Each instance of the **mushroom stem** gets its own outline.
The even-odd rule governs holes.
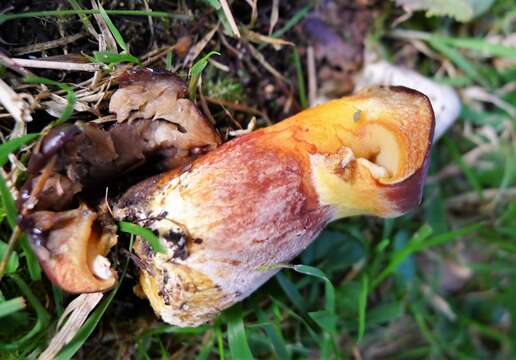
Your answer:
[[[192,166],[171,171],[136,185],[125,194],[114,209],[115,218],[134,220],[158,233],[168,253],[156,254],[143,242],[137,243],[136,250],[148,269],[141,272],[141,285],[153,308],[164,321],[180,326],[195,326],[212,319],[222,310],[246,297],[277,272],[277,265],[291,260],[313,241],[328,222],[348,216],[369,215],[384,217],[397,216],[419,205],[433,135],[434,117],[429,100],[422,93],[401,87],[368,89],[348,98],[333,101],[302,112],[273,126],[236,138],[194,161]]]

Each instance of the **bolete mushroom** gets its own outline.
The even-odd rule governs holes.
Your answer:
[[[348,216],[365,215],[392,217],[400,215],[419,204],[427,168],[434,127],[434,114],[428,98],[419,92],[402,87],[377,87],[306,110],[273,126],[256,131],[228,142],[199,158],[189,166],[169,171],[134,186],[119,201],[113,209],[116,219],[128,219],[156,231],[167,253],[155,253],[144,240],[136,243],[136,251],[146,266],[141,273],[141,285],[156,313],[166,322],[180,326],[195,326],[214,318],[220,311],[245,298],[277,272],[277,265],[291,260],[311,243],[328,222]]]
[[[36,146],[28,165],[28,179],[21,189],[17,204],[20,215],[20,226],[27,234],[31,245],[49,279],[66,291],[74,293],[81,293],[107,290],[115,284],[116,275],[105,255],[117,241],[116,228],[105,204],[96,210],[99,200],[104,198],[106,184],[146,163],[152,163],[161,171],[183,165],[198,156],[218,146],[221,141],[219,135],[190,100],[186,99],[186,86],[178,77],[168,72],[156,72],[149,69],[131,69],[121,74],[117,80],[120,87],[111,97],[110,110],[116,114],[117,123],[107,129],[88,123],[64,124],[50,130]]]

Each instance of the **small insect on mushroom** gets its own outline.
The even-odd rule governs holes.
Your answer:
[[[296,256],[312,242],[328,222],[348,216],[365,215],[392,217],[401,215],[419,204],[427,168],[434,127],[434,116],[430,102],[424,94],[402,87],[379,87],[365,90],[353,96],[332,101],[302,112],[275,125],[238,137],[197,159],[187,168],[171,170],[134,186],[118,202],[113,210],[117,219],[128,219],[146,226],[158,234],[167,253],[156,253],[143,241],[137,242],[135,248],[145,266],[141,273],[140,283],[154,310],[165,322],[180,326],[195,326],[214,318],[220,311],[245,298],[278,271],[276,265],[287,262]]]
[[[361,116],[361,112],[363,112],[359,109],[358,109],[354,112],[353,117],[353,121],[357,122],[360,121]]]

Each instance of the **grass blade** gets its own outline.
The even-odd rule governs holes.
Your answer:
[[[82,10],[76,9],[74,10],[55,10],[43,11],[27,12],[11,14],[4,14],[0,15],[0,24],[10,20],[23,18],[46,17],[59,17],[73,15],[90,15],[101,14],[100,10],[94,9],[86,9]],[[111,15],[136,16],[145,16],[169,18],[174,18],[183,20],[187,20],[192,17],[188,15],[162,11],[119,9],[116,10],[104,10],[106,14]]]
[[[270,298],[273,302],[276,305],[291,316],[304,325],[314,342],[315,341],[319,341],[319,337],[312,327],[304,318],[293,311],[292,308],[284,304],[277,299],[271,296]]]
[[[210,52],[197,61],[192,66],[190,70],[190,78],[188,86],[188,95],[191,101],[195,100],[196,88],[200,77],[203,71],[206,67],[208,65],[208,61],[211,56],[218,55],[222,55],[216,51],[210,51]]]
[[[76,334],[72,340],[64,346],[54,359],[55,360],[67,360],[72,358],[73,356],[83,345],[96,328],[100,320],[111,303],[120,287],[122,282],[125,277],[128,265],[129,265],[129,259],[127,259],[119,282],[115,288],[111,292],[111,293],[102,300],[84,323],[82,327]],[[129,250],[132,250],[133,239],[132,235],[129,246]]]
[[[334,337],[337,332],[337,322],[338,318],[335,312],[335,290],[331,282],[323,271],[315,267],[299,264],[301,265],[294,265],[292,268],[296,271],[303,274],[313,276],[324,281],[325,296],[324,300],[325,304],[325,310],[313,312],[307,314],[325,331],[322,335],[322,342],[320,346],[323,359],[330,359],[333,354],[340,358]]]
[[[165,248],[161,243],[158,237],[150,230],[135,224],[129,222],[121,221],[119,224],[119,230],[123,232],[139,236],[148,242],[152,248],[156,252],[163,253],[167,252]]]
[[[220,322],[218,319],[215,324],[215,330],[217,341],[217,347],[219,354],[219,358],[220,360],[224,360],[225,358],[224,343],[224,339],[223,334],[221,328]]]
[[[410,255],[428,248],[435,246],[437,246],[461,236],[468,234],[477,230],[484,224],[478,223],[457,230],[438,235],[428,239],[431,234],[431,228],[427,225],[423,225],[413,236],[406,247],[394,253],[389,263],[380,274],[375,279],[371,285],[370,289],[374,289],[377,286],[397,269],[402,262]]]
[[[210,335],[209,339],[203,345],[201,349],[197,355],[194,360],[207,360],[213,348],[214,335]]]
[[[282,335],[281,330],[276,324],[267,323],[268,322],[267,316],[258,304],[255,309],[258,320],[263,323],[266,323],[263,328],[268,338],[271,341],[272,347],[278,359],[283,359],[287,360],[291,358],[286,346],[285,341]]]
[[[78,14],[80,20],[83,24],[84,28],[86,31],[95,32],[95,31],[87,15],[83,14]],[[82,10],[81,6],[80,5],[77,0],[67,0],[71,7],[75,10]]]
[[[50,321],[50,317],[48,313],[41,303],[32,292],[29,287],[22,278],[15,274],[11,274],[9,277],[14,281],[27,301],[34,309],[36,313],[36,322],[30,331],[20,338],[7,344],[0,344],[0,349],[11,350],[17,350],[25,347],[26,343],[31,339],[42,331],[46,329]]]
[[[430,247],[437,246],[441,245],[458,237],[466,235],[480,229],[484,224],[482,223],[478,223],[469,225],[459,229],[442,234],[436,235],[424,242],[420,243],[413,247],[414,252],[423,250]]]
[[[373,289],[378,285],[386,278],[397,270],[401,263],[403,263],[408,256],[414,252],[417,251],[414,244],[420,244],[431,235],[432,229],[427,225],[423,225],[420,229],[413,234],[412,238],[408,242],[407,246],[393,253],[388,264],[380,274],[376,277],[371,286],[371,289]]]
[[[10,255],[6,265],[5,272],[5,273],[9,274],[10,273],[14,273],[17,269],[19,265],[19,260],[18,255],[14,250]],[[0,241],[0,259],[4,259],[5,254],[8,249],[8,244],[2,241]]]
[[[121,34],[117,28],[111,20],[108,15],[104,8],[102,6],[100,2],[98,2],[98,7],[101,15],[113,36],[119,46],[125,53],[129,53],[127,45]]]
[[[0,176],[0,195],[4,209],[5,209],[6,213],[7,220],[12,230],[14,231],[16,224],[17,211],[16,208],[15,203],[10,190],[5,179],[1,173]]]
[[[16,227],[16,222],[17,212],[14,200],[5,180],[3,176],[0,173],[0,197],[2,201],[3,206],[6,211],[7,220],[13,232],[15,231]],[[32,280],[37,281],[41,279],[41,270],[39,263],[31,249],[28,243],[28,241],[25,235],[22,235],[20,239],[20,244],[22,248],[23,253],[26,259],[30,276]]]
[[[294,306],[298,308],[302,313],[306,313],[307,311],[306,305],[303,298],[293,283],[284,275],[280,272],[275,277],[278,283],[287,296]]]
[[[270,36],[272,38],[280,38],[298,24],[309,12],[313,8],[315,4],[314,2],[310,2],[310,3],[298,10],[286,23],[283,27],[273,32]],[[266,47],[266,44],[263,44],[258,47],[259,51]]]
[[[221,54],[219,52],[215,51],[210,51],[210,52],[197,61],[196,62],[191,68],[191,76],[199,76],[206,67],[208,63],[209,58],[215,55],[216,55],[220,56]]]
[[[337,324],[337,316],[334,314],[326,310],[320,310],[322,311],[308,312],[309,317],[313,320],[326,332],[330,334],[335,333]]]
[[[173,52],[172,50],[168,50],[166,55],[165,68],[166,71],[170,71],[172,70]]]
[[[58,287],[56,285],[52,284],[52,291],[55,307],[55,311],[58,318],[60,318],[64,311],[63,303],[64,295],[63,291]]]
[[[8,158],[8,155],[17,150],[25,144],[37,138],[41,134],[35,133],[29,134],[16,138],[10,140],[0,145],[0,166],[4,166],[7,162]]]
[[[516,48],[493,43],[487,41],[480,38],[456,37],[446,36],[440,35],[417,31],[405,30],[395,30],[390,33],[394,37],[406,39],[417,39],[427,41],[431,41],[444,43],[451,46],[476,51],[486,55],[502,57],[508,57],[512,58],[516,57]]]
[[[293,268],[296,271],[303,274],[313,276],[319,278],[325,282],[325,309],[331,313],[335,313],[335,290],[331,282],[325,274],[319,269],[315,267],[304,265],[294,265]]]
[[[225,312],[227,323],[228,338],[229,348],[232,360],[250,360],[254,358],[249,347],[243,321],[242,309],[240,304],[237,304]]]
[[[42,84],[49,85],[53,85],[58,87],[62,90],[66,92],[66,97],[67,103],[61,114],[57,120],[56,119],[55,125],[61,124],[67,121],[71,116],[73,112],[76,101],[76,97],[75,93],[69,85],[53,80],[42,77],[36,76],[26,76],[23,80],[27,83]]]
[[[448,58],[460,68],[469,78],[474,80],[483,86],[489,88],[489,83],[482,76],[476,67],[472,64],[457,50],[443,43],[434,40],[430,40],[429,43],[432,47]]]
[[[81,348],[84,343],[88,338],[96,327],[105,312],[113,299],[119,287],[118,285],[110,294],[101,301],[97,308],[90,316],[83,325],[81,329],[77,333],[70,343],[64,346],[60,353],[56,356],[54,360],[64,360],[71,359],[74,354]]]
[[[361,287],[358,305],[358,328],[357,343],[360,342],[364,335],[365,331],[365,322],[367,302],[368,289],[369,285],[368,284],[369,282],[367,274],[363,274],[361,282]]]
[[[117,65],[126,62],[136,64],[140,64],[140,60],[136,57],[126,53],[119,54],[106,51],[94,51],[93,61],[97,63],[109,65]]]
[[[305,82],[303,74],[303,71],[299,54],[297,48],[294,48],[293,53],[293,59],[296,71],[296,76],[298,85],[299,99],[302,109],[304,109],[308,108],[308,101],[306,95]]]
[[[21,310],[25,308],[27,306],[23,297],[17,297],[6,301],[0,302],[0,318],[11,314]]]
[[[292,29],[295,25],[303,19],[314,6],[314,2],[310,2],[309,4],[303,7],[289,19],[285,25],[281,28],[271,34],[271,37],[278,38],[276,37],[281,37],[287,32]]]
[[[447,135],[443,139],[445,143],[448,148],[450,154],[460,168],[463,172],[466,178],[473,188],[478,194],[481,200],[483,196],[482,186],[479,181],[477,177],[471,167],[465,162],[463,158],[460,154],[456,144],[451,141]]]

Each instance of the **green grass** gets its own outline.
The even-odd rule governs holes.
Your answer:
[[[87,15],[102,14],[102,10],[90,9],[76,9],[72,10],[53,10],[47,11],[27,12],[11,14],[4,14],[0,15],[0,24],[4,22],[16,19],[25,18],[50,17],[61,17],[73,15]],[[181,19],[189,19],[189,17],[181,14],[175,14],[170,12],[154,11],[132,10],[126,9],[128,10],[105,10],[105,13],[109,15],[132,16],[146,16]]]
[[[166,252],[165,247],[161,243],[157,235],[152,232],[152,231],[148,229],[135,224],[123,221],[118,222],[119,231],[138,236],[147,241],[154,251],[162,253]]]
[[[113,258],[121,274],[117,287],[107,293],[74,338],[62,349],[57,358],[109,356],[125,353],[136,359],[175,358],[212,359],[307,359],[351,359],[358,350],[364,359],[380,349],[380,355],[390,359],[449,358],[511,359],[516,357],[516,203],[506,195],[516,187],[516,151],[514,144],[516,120],[495,104],[466,99],[458,123],[433,148],[430,175],[434,176],[447,166],[454,166],[458,171],[442,181],[426,183],[424,201],[418,209],[397,219],[352,218],[330,224],[315,242],[260,289],[246,300],[227,310],[213,322],[196,328],[179,328],[156,321],[147,303],[130,294],[136,275],[130,271],[129,262],[117,253]],[[466,24],[416,14],[393,30],[389,24],[402,13],[391,3],[380,5],[370,41],[386,59],[395,60],[401,47],[414,40],[424,41],[438,56],[431,59],[419,53],[412,64],[418,72],[453,86],[464,95],[466,87],[477,86],[516,107],[516,91],[508,90],[516,77],[514,69],[500,65],[516,58],[516,48],[493,42],[487,35],[506,37],[514,31],[512,1],[498,0],[483,17]],[[55,330],[57,320],[71,298],[46,281],[24,235],[10,254],[0,286],[0,359],[34,358],[44,349]],[[1,14],[0,24],[25,18],[32,21],[80,18],[83,23],[94,22],[93,14],[101,14],[122,53],[94,52],[90,60],[114,71],[119,64],[139,64],[132,41],[126,22],[135,16],[152,17],[161,25],[180,21],[186,29],[200,11],[203,21],[217,22],[221,13],[217,2],[200,3],[191,17],[171,11],[125,10],[107,9],[89,10],[85,2],[70,1],[74,10],[67,9]],[[246,95],[250,77],[242,68],[227,74],[212,66],[205,70],[210,56],[217,54],[222,64],[231,57],[216,36],[190,68],[189,94],[194,99],[199,78],[203,74],[203,91],[210,96],[230,101],[253,104]],[[270,46],[257,47],[291,81],[293,99],[303,108],[307,106],[305,60],[298,52],[303,46],[293,31],[315,5],[310,3],[292,9],[289,18],[281,18],[272,36],[284,38],[296,44],[292,58],[292,48],[275,52]],[[74,110],[77,100],[72,73],[62,78],[45,73],[45,77],[15,78],[20,83],[44,84],[65,94],[67,103],[62,114],[53,124],[88,118]],[[0,176],[0,258],[7,256],[9,239],[16,231],[16,206],[5,177]],[[10,171],[9,154],[16,155],[23,163],[27,161],[25,146],[33,144],[41,134],[33,133],[0,144],[0,164],[6,172]],[[128,248],[125,237],[137,235],[147,240],[156,252],[164,250],[157,237],[149,230],[127,222],[120,222],[121,237],[118,246]],[[481,143],[486,144],[494,138],[497,146],[472,163],[463,156]],[[466,193],[473,194],[477,205],[465,204],[458,208],[450,208],[451,200]],[[181,59],[169,51],[161,67],[168,69]],[[260,109],[274,113],[278,108],[274,94]],[[444,61],[454,67],[455,73],[439,72]],[[489,188],[502,191],[494,198],[488,198]],[[452,321],[444,310],[444,305],[457,316]],[[242,27],[246,24],[235,11],[236,22]],[[394,346],[396,351],[390,354],[386,349]],[[404,345],[395,347],[398,338]],[[258,1],[258,11],[265,11]],[[184,76],[189,69],[179,70]]]
[[[295,47],[293,50],[292,56],[296,71],[297,85],[299,96],[299,101],[302,109],[308,108],[308,100],[306,96],[305,81],[302,68],[300,59],[299,52]]]
[[[195,100],[196,94],[197,85],[204,69],[208,66],[208,61],[210,57],[215,56],[221,56],[220,52],[216,51],[211,51],[203,56],[195,62],[192,66],[190,70],[190,77],[188,85],[188,97],[193,101]]]
[[[27,83],[38,84],[42,84],[56,86],[62,90],[66,92],[66,97],[67,103],[64,108],[58,119],[55,121],[54,125],[62,124],[68,120],[71,116],[73,112],[76,101],[76,97],[75,93],[69,85],[61,82],[37,76],[26,76],[23,80]]]
[[[24,298],[20,296],[21,297],[14,298],[9,300],[5,300],[0,303],[0,318],[4,317],[11,314],[19,311],[25,308],[25,303]]]
[[[108,28],[118,45],[125,53],[129,53],[129,50],[127,44],[123,38],[120,32],[116,26],[114,25],[106,11],[99,2],[99,6],[100,14],[105,22]]]

